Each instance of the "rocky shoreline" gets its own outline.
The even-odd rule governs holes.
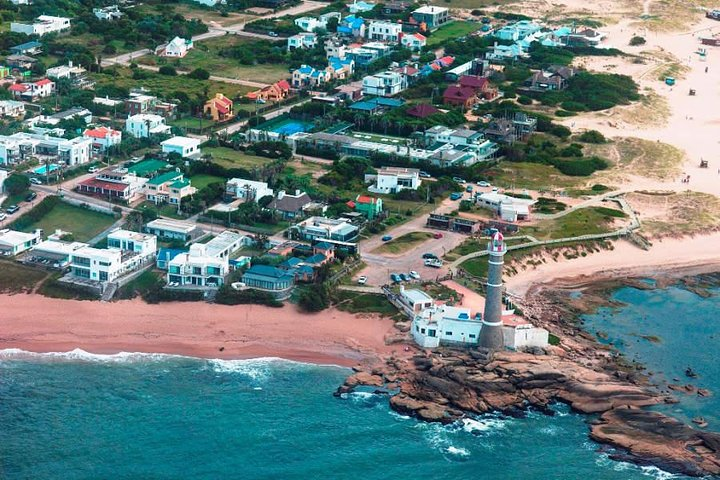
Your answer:
[[[338,395],[352,391],[360,385],[391,393],[390,405],[395,411],[431,422],[451,423],[469,414],[496,412],[517,416],[531,407],[553,415],[552,405],[557,402],[567,403],[575,412],[596,416],[590,423],[590,437],[597,442],[614,448],[610,458],[646,465],[654,465],[667,471],[691,476],[720,475],[720,434],[698,430],[663,414],[642,408],[658,404],[678,402],[671,395],[672,389],[662,391],[650,383],[642,366],[627,363],[623,358],[582,329],[578,319],[581,314],[609,304],[607,292],[621,285],[631,285],[640,288],[654,288],[666,285],[669,280],[659,278],[654,285],[640,279],[623,279],[587,284],[581,299],[571,297],[568,285],[548,286],[530,291],[523,306],[524,315],[561,339],[560,345],[523,353],[506,351],[491,353],[475,350],[441,348],[429,352],[419,351],[410,359],[388,358],[383,363],[370,367],[356,367],[355,371],[337,391]],[[701,292],[720,283],[720,275],[705,275],[681,280],[686,287]],[[684,393],[707,395],[708,391]]]

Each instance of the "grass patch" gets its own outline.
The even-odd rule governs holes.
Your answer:
[[[384,295],[371,293],[360,293],[352,291],[338,290],[335,295],[336,308],[339,310],[352,313],[376,313],[385,316],[391,316],[399,312],[387,299]]]
[[[35,285],[44,279],[48,275],[45,271],[20,264],[8,259],[0,258],[0,293],[8,294],[23,293],[27,293],[31,292]]]
[[[632,205],[633,209],[639,211],[643,219],[641,232],[655,238],[669,237],[678,238],[689,235],[717,230],[720,226],[720,199],[713,195],[704,193],[687,191],[682,193],[669,193],[665,195],[654,195],[650,193],[634,193],[626,195],[628,202]]]
[[[243,168],[249,170],[262,167],[274,160],[264,157],[250,155],[240,151],[224,147],[211,147],[203,149],[203,152],[212,156],[212,162],[227,169],[238,168]]]
[[[147,270],[137,277],[119,289],[115,295],[115,299],[131,299],[137,296],[142,296],[144,292],[148,292],[160,281],[164,278],[164,272],[155,271],[151,270]]]
[[[48,213],[38,220],[31,223],[25,224],[22,220],[25,215],[18,219],[19,230],[26,232],[31,232],[37,229],[42,229],[46,235],[50,234],[59,229],[72,233],[75,241],[86,242],[90,240],[112,225],[115,221],[113,216],[62,202],[58,202]]]
[[[432,238],[432,234],[425,232],[411,232],[413,233],[408,233],[389,241],[373,250],[376,253],[385,253],[398,254],[410,250]]]
[[[143,87],[155,94],[165,98],[173,98],[177,92],[182,92],[191,97],[197,97],[206,98],[214,92],[221,92],[231,98],[241,97],[256,88],[211,80],[198,80],[183,75],[173,76],[163,75],[147,70],[142,71],[143,79],[133,79],[131,68],[121,67],[105,68],[104,73],[94,73],[89,76],[96,82],[96,90],[105,87],[116,87],[129,89]]]
[[[606,233],[614,229],[613,224],[615,219],[626,216],[623,212],[605,207],[590,207],[576,210],[556,219],[539,221],[537,225],[523,228],[523,233],[532,235],[540,240],[545,240],[575,237],[583,235]]]
[[[191,185],[199,190],[204,188],[213,183],[225,183],[226,179],[222,177],[206,174],[198,174],[190,177]]]
[[[233,35],[227,35],[220,37],[212,38],[196,43],[194,48],[182,59],[164,59],[160,57],[147,55],[138,59],[139,63],[152,66],[170,65],[181,71],[191,71],[197,68],[202,68],[214,75],[222,77],[238,79],[247,79],[263,83],[271,84],[290,77],[289,64],[268,64],[246,65],[241,64],[235,59],[221,56],[220,51],[227,48],[260,41],[259,39]]]
[[[680,175],[685,157],[684,152],[670,144],[631,137],[617,139],[611,143],[599,145],[587,145],[585,149],[592,150],[592,154],[603,155],[615,165],[611,169],[598,173],[595,179],[604,183],[612,183],[630,175],[661,180],[668,180],[673,179]]]
[[[170,125],[185,129],[189,128],[198,130],[212,127],[216,124],[213,120],[193,117],[187,117],[183,118],[169,122]]]
[[[456,39],[467,35],[480,29],[482,27],[479,23],[463,21],[454,21],[444,25],[432,33],[427,40],[427,45],[430,46],[441,44],[446,42],[451,39]]]
[[[522,162],[503,162],[503,163],[487,172],[489,180],[495,185],[504,188],[526,189],[542,191],[548,191],[573,187],[581,183],[583,179],[562,174],[558,169],[553,166],[536,163]]]

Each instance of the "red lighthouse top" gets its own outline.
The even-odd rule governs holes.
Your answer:
[[[502,252],[505,248],[503,235],[499,232],[497,232],[492,235],[491,240],[489,246],[489,251],[494,252]]]

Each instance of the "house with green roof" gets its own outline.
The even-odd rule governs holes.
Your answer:
[[[156,174],[160,171],[167,169],[170,165],[163,161],[155,159],[147,159],[134,164],[127,168],[128,173],[134,174],[139,177],[150,177]]]
[[[183,174],[178,171],[171,171],[156,176],[156,177],[149,179],[144,188],[145,194],[147,200],[157,204],[162,203],[169,203],[177,206],[183,198],[194,194],[198,190],[191,185],[190,179],[185,179]]]
[[[346,204],[351,208],[353,208],[355,212],[362,213],[367,219],[371,221],[377,218],[382,214],[383,206],[382,199],[365,195],[358,195],[354,201],[350,201]]]

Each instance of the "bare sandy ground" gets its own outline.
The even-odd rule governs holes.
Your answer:
[[[645,251],[626,241],[616,241],[614,250],[602,252],[570,260],[560,258],[557,262],[549,261],[538,266],[534,269],[521,272],[506,280],[508,291],[515,295],[524,296],[532,286],[558,280],[584,277],[585,282],[589,277],[623,277],[687,272],[691,270],[704,271],[720,271],[720,232],[692,238],[655,240],[651,250]]]
[[[33,352],[66,352],[79,348],[91,353],[108,354],[123,352],[165,353],[207,358],[240,359],[263,357],[277,357],[312,363],[351,366],[363,361],[401,351],[402,347],[385,345],[385,337],[393,332],[392,321],[375,316],[357,316],[331,309],[315,315],[301,314],[292,306],[276,309],[257,305],[239,306],[225,306],[200,303],[174,303],[150,305],[138,300],[109,303],[52,299],[37,295],[0,295],[0,349],[16,348]]]

